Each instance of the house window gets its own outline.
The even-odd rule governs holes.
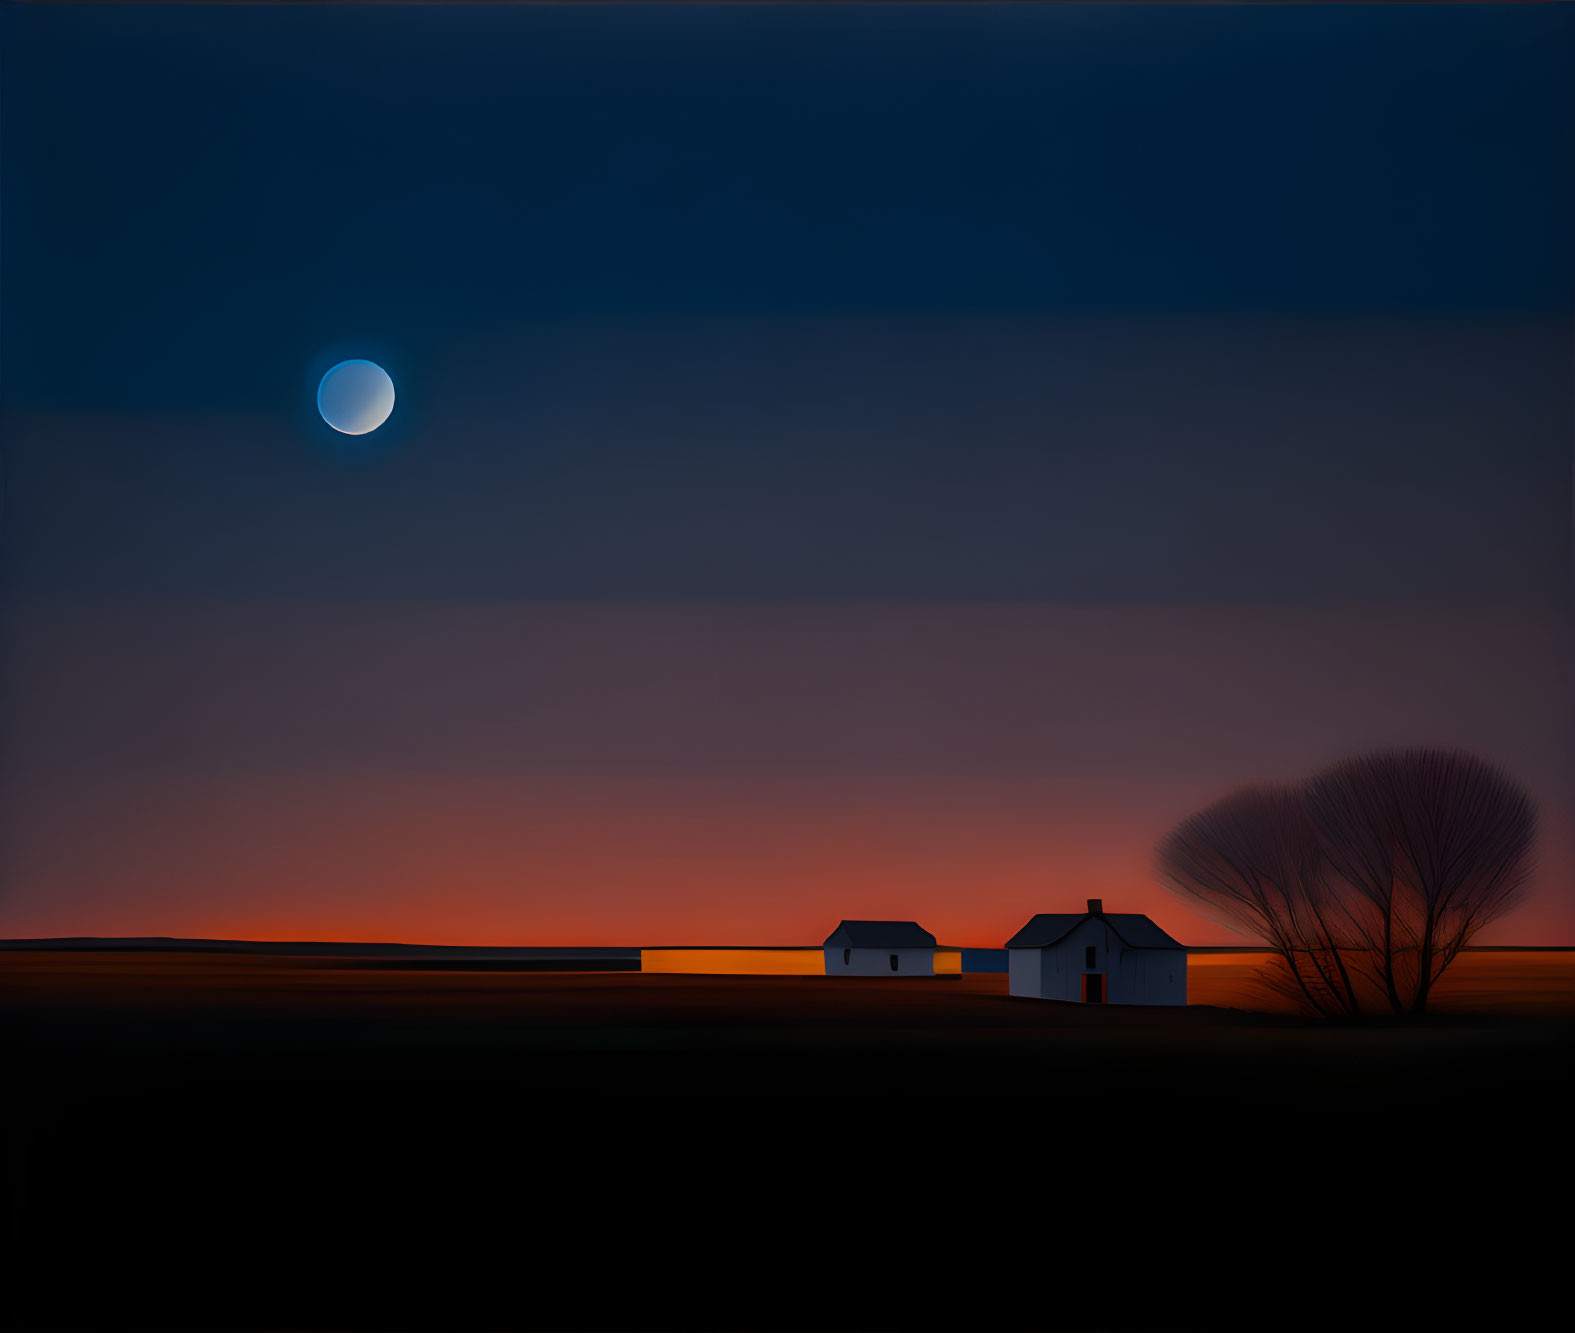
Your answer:
[[[897,954],[894,953],[890,955],[890,966],[892,971],[897,971],[899,966],[899,959]]]
[[[1096,946],[1087,946],[1085,950],[1085,966],[1088,970],[1096,967]]]
[[[849,966],[851,962],[851,948],[845,948],[843,951],[843,960],[844,966]]]

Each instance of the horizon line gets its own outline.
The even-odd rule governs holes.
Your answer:
[[[825,944],[657,944],[629,945],[579,944],[574,945],[417,943],[385,940],[256,939],[154,935],[116,936],[70,935],[34,937],[0,937],[0,949],[63,947],[70,944],[110,944],[235,945],[293,947],[334,947],[476,951],[557,951],[633,953],[645,950],[788,950],[819,951]],[[1461,952],[1575,952],[1575,944],[1467,944]],[[1272,947],[1262,944],[1222,945],[1182,945],[1186,953],[1273,953]],[[935,948],[947,950],[990,950],[1007,948],[1004,942],[999,945],[957,945],[938,943]]]

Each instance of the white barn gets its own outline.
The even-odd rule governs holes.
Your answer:
[[[1185,948],[1143,914],[1105,914],[1100,899],[1090,899],[1085,914],[1037,914],[1007,942],[1010,995],[1077,1002],[1149,1005],[1186,1005],[1187,959]]]
[[[853,921],[843,920],[824,943],[825,973],[829,976],[934,976],[936,938],[912,921]]]

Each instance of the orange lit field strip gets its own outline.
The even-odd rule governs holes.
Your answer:
[[[726,975],[824,975],[824,952],[819,948],[649,948],[641,950],[641,972],[653,973],[719,974]],[[960,950],[938,948],[935,952],[935,973],[957,975],[962,971]]]
[[[819,948],[773,949],[672,948],[674,949],[641,949],[641,971],[653,973],[696,973],[742,975],[824,975],[824,953]]]

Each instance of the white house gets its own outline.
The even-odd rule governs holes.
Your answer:
[[[1187,959],[1185,948],[1143,914],[1105,914],[1100,899],[1090,899],[1085,914],[1037,914],[1007,942],[1010,995],[1077,1002],[1152,1005],[1184,1005],[1186,1001]]]
[[[830,976],[934,976],[936,938],[913,921],[851,921],[843,920],[824,943],[825,973]]]

